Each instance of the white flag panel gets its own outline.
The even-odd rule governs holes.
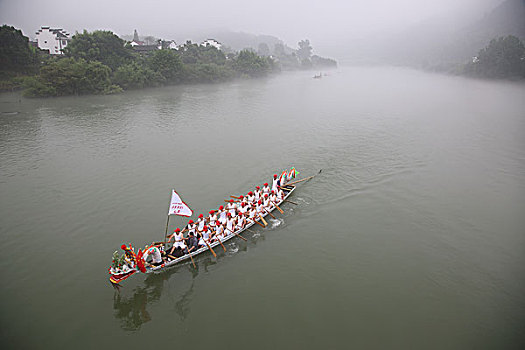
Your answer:
[[[193,213],[191,209],[182,201],[180,197],[175,190],[172,190],[172,194],[170,204],[168,215],[178,215],[190,217]]]

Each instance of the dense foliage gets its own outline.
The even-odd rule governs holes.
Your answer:
[[[132,50],[124,46],[125,42],[116,35],[110,31],[95,31],[91,33],[86,32],[75,34],[70,42],[64,50],[65,55],[69,57],[85,59],[87,61],[98,61],[114,70],[120,66],[131,61],[132,55]]]
[[[262,76],[271,72],[274,66],[271,58],[261,57],[251,52],[244,52],[228,57],[220,50],[212,46],[202,46],[188,41],[177,50],[164,49],[143,52],[139,53],[110,31],[95,31],[91,33],[85,31],[74,36],[64,51],[66,57],[57,57],[42,68],[39,75],[27,81],[25,95],[30,96],[51,96],[110,93],[123,90],[189,82],[219,82],[242,76],[251,77]]]
[[[278,43],[274,45],[273,55],[281,67],[286,70],[299,69],[312,69],[337,68],[337,63],[334,59],[325,58],[312,54],[313,49],[308,39],[298,41],[298,47],[296,50],[292,50],[281,43]]]
[[[488,46],[480,50],[477,57],[470,63],[465,66],[465,74],[473,76],[486,78],[505,79],[521,79],[525,78],[525,46],[516,36],[507,36],[491,40]]]
[[[119,87],[112,85],[110,77],[111,69],[107,66],[97,61],[93,61],[89,62],[83,59],[67,58],[61,58],[53,61],[42,67],[39,76],[26,81],[27,90],[24,92],[28,96],[54,96],[109,93],[115,91],[119,91]]]
[[[271,71],[272,67],[270,62],[272,60],[265,57],[260,57],[255,53],[251,51],[247,50],[242,50],[239,54],[234,60],[233,64],[233,68],[243,76],[253,77],[257,77],[265,75]]]
[[[13,27],[1,26],[0,31],[0,52],[1,72],[21,72],[23,76],[17,84],[26,88],[24,95],[29,96],[55,96],[93,94],[106,94],[124,90],[183,83],[221,82],[238,77],[252,78],[259,77],[284,69],[294,69],[336,65],[334,61],[311,55],[312,49],[308,40],[300,41],[298,50],[293,50],[281,44],[275,45],[273,56],[268,45],[264,44],[259,45],[259,54],[248,48],[237,53],[226,49],[222,51],[211,45],[203,46],[188,41],[176,50],[152,48],[137,50],[110,31],[100,31],[76,33],[65,48],[63,56],[51,56],[42,52],[30,45],[27,37]],[[0,87],[5,86],[5,78],[0,77]]]
[[[30,73],[34,72],[38,62],[38,56],[35,48],[31,47],[29,44],[29,39],[23,35],[21,31],[11,26],[4,25],[0,27],[0,69],[3,73],[12,72]]]

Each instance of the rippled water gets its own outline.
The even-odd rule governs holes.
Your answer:
[[[485,348],[489,349],[520,348],[524,344],[525,304],[525,85],[478,81],[391,68],[342,68],[316,80],[306,72],[284,74],[264,80],[243,81],[226,84],[183,86],[129,92],[121,95],[28,100],[13,94],[0,94],[0,269],[2,278],[0,332],[3,348],[92,348],[160,346],[211,348]],[[268,229],[258,227],[246,235],[248,242],[233,238],[215,260],[209,253],[196,258],[197,270],[189,263],[157,275],[131,277],[118,294],[109,284],[107,270],[113,252],[124,242],[140,245],[163,238],[171,187],[176,189],[197,214],[215,207],[232,194],[245,193],[277,171],[292,166],[306,176],[322,171],[316,178],[299,186],[292,199],[299,205],[286,204]],[[177,217],[171,218],[171,230],[184,221]]]

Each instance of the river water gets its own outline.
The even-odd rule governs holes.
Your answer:
[[[352,68],[347,66],[314,80],[309,72],[284,73],[270,78],[211,85],[179,86],[128,92],[119,95],[27,100],[16,94],[0,94],[0,304],[0,333],[2,348],[153,348],[296,349],[387,349],[523,349],[525,314],[525,85],[491,82],[431,74],[400,68]],[[196,215],[216,207],[231,195],[239,195],[270,179],[273,173],[294,166],[301,177],[322,173],[298,187],[291,199],[299,205],[285,204],[266,230],[258,226],[243,235],[249,240],[231,239],[215,258],[209,253],[196,257],[196,270],[190,262],[157,275],[136,275],[123,282],[119,293],[109,285],[107,269],[113,252],[126,242],[139,246],[163,238],[171,188],[175,188]],[[184,220],[171,217],[170,231]]]

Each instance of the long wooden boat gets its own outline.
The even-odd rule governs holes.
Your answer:
[[[190,258],[203,253],[204,253],[210,249],[206,246],[205,246],[189,254],[184,255],[175,259],[167,261],[157,266],[143,266],[141,270],[139,265],[134,267],[136,268],[125,271],[116,271],[110,268],[108,270],[110,274],[110,280],[114,285],[124,280],[140,270],[145,273],[158,273],[168,268],[179,264]],[[219,242],[218,240],[208,245],[213,248],[237,236],[247,229],[255,225],[255,221],[247,224],[244,228],[238,230],[227,235]],[[284,193],[284,198],[276,204],[278,205],[282,204],[295,190],[295,185],[284,185],[282,188]],[[274,205],[273,207],[263,214],[260,215],[264,218],[276,209]],[[141,256],[138,256],[138,261],[141,261]]]
[[[146,273],[157,272],[166,268],[177,264],[190,258],[190,254],[193,257],[209,250],[207,246],[205,246],[189,254],[186,254],[174,260],[172,260],[161,265],[148,267],[146,269]],[[221,242],[223,243],[235,237],[240,234],[248,228],[256,224],[255,222],[251,222],[241,229],[229,234],[230,235],[225,236]],[[276,204],[279,205],[295,190],[295,186],[291,185],[291,189],[286,191],[283,187],[283,191],[285,194],[282,201]],[[213,248],[221,244],[219,241],[216,241],[212,243],[211,242],[210,247]],[[262,217],[266,217],[268,215],[268,211],[263,215],[261,214]],[[269,211],[270,212],[276,209],[272,207]]]

